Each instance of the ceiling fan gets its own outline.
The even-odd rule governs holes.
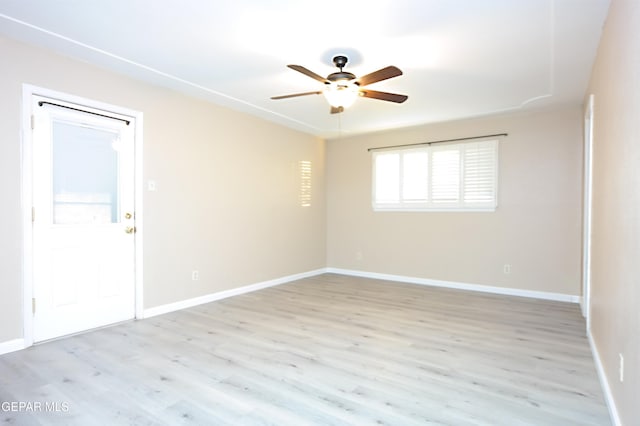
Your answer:
[[[353,103],[358,96],[398,103],[402,103],[408,99],[409,96],[392,93],[377,91],[363,88],[364,86],[384,80],[402,75],[402,71],[394,66],[389,66],[358,78],[354,74],[342,70],[349,60],[346,56],[338,55],[333,58],[333,64],[341,70],[330,74],[325,78],[315,73],[300,65],[286,65],[290,68],[325,84],[324,90],[270,97],[274,100],[317,94],[324,94],[331,107],[330,112],[333,114],[342,112]]]

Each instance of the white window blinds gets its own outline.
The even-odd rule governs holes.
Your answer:
[[[498,140],[484,140],[480,141],[409,148],[391,149],[373,152],[373,210],[389,210],[436,211],[450,210],[494,211],[497,205]]]

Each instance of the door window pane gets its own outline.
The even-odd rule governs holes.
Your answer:
[[[54,121],[52,125],[53,224],[102,224],[119,222],[118,201],[118,153],[114,148],[118,140],[118,134],[113,131]]]

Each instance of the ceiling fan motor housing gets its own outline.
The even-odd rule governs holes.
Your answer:
[[[326,84],[333,83],[347,83],[356,78],[357,77],[353,74],[348,72],[340,71],[341,72],[337,72],[330,74],[327,78],[328,82],[330,82]]]

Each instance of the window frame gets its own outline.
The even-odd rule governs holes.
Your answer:
[[[377,150],[373,149],[371,161],[372,168],[371,199],[373,211],[378,212],[391,212],[395,211],[412,212],[493,212],[498,208],[499,186],[499,145],[500,139],[496,138],[441,144],[427,144],[420,146],[389,148]],[[470,170],[465,165],[465,150],[474,144],[487,146],[492,155],[491,174],[493,181],[490,186],[493,197],[489,202],[464,202],[465,176]],[[433,191],[433,152],[448,151],[458,151],[458,163],[460,167],[458,173],[457,200],[453,202],[435,202],[432,197]],[[415,152],[426,152],[428,157],[427,162],[427,199],[420,201],[412,201],[403,199],[403,181],[405,172],[403,166],[403,155]],[[376,200],[377,182],[377,156],[391,153],[398,154],[399,158],[397,175],[398,187],[398,202],[380,202]]]

